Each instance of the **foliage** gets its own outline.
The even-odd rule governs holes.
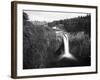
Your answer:
[[[91,56],[90,53],[90,42],[90,15],[84,16],[86,17],[81,17],[69,19],[62,20],[56,21],[51,22],[53,23],[48,23],[48,25],[46,22],[35,22],[35,25],[34,22],[28,21],[28,15],[25,13],[23,13],[23,68],[26,69],[38,68],[55,67],[53,66],[58,67],[56,66],[60,67],[62,64],[62,63],[66,64],[66,68],[69,65],[79,66],[84,65],[90,65],[90,58],[87,58]],[[71,63],[73,62],[72,60],[70,64],[70,61],[68,59],[64,59],[64,61],[62,61],[62,60],[58,62],[58,58],[61,53],[57,53],[61,51],[63,47],[63,43],[58,41],[56,38],[56,36],[55,32],[52,28],[53,26],[57,26],[58,24],[60,28],[65,29],[66,33],[67,31],[69,35],[70,53],[77,57],[78,60],[79,58],[79,63]],[[36,23],[39,23],[39,25],[36,25]],[[66,62],[69,63],[67,66]],[[43,24],[45,23],[46,23],[47,24]],[[86,58],[83,58],[84,57]]]
[[[48,65],[49,63],[54,61],[56,60],[55,56],[56,57],[58,56],[54,55],[55,51],[57,50],[59,46],[55,45],[59,42],[56,41],[56,35],[55,33],[51,28],[38,25],[35,25],[30,22],[31,21],[23,20],[24,21],[23,24],[23,68],[26,69],[37,68],[41,68],[48,67],[47,63]]]
[[[88,34],[86,34],[83,32],[79,32],[77,33],[70,33],[69,36],[70,50],[71,53],[76,56],[89,57],[90,57],[90,50],[91,52],[90,48],[91,44],[90,46],[91,42]]]
[[[49,23],[47,24],[51,27],[55,26],[59,26],[59,24],[62,24],[64,28],[67,32],[76,32],[83,31],[88,34],[89,34],[90,37],[90,31],[91,33],[90,29],[91,31],[91,16],[90,15],[86,15],[88,16],[79,17],[68,19],[61,20],[55,21]]]

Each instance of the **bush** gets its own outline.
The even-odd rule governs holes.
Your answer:
[[[55,33],[51,28],[47,27],[34,25],[30,22],[29,21],[25,21],[23,27],[23,49],[24,47],[23,52],[24,57],[23,60],[23,64],[24,68],[23,66],[24,69],[37,68],[43,68],[48,66],[49,64],[50,63],[56,60],[56,55],[54,54],[57,49],[58,49],[60,44],[58,42],[56,39],[56,35]]]
[[[87,57],[91,56],[90,55],[90,50],[91,52],[90,47],[91,47],[90,44],[90,42],[91,44],[90,39],[88,34],[84,34],[84,32],[79,32],[70,34],[69,35],[70,49],[70,52],[76,56]]]

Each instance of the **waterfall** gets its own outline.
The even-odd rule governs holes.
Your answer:
[[[78,60],[70,53],[69,48],[69,38],[67,32],[66,32],[55,26],[52,28],[55,30],[56,36],[60,36],[62,37],[64,44],[64,50],[63,54],[59,57],[59,59],[68,58],[76,60]],[[59,38],[60,37],[58,37],[58,38]]]
[[[64,52],[61,56],[61,58],[66,58],[75,59],[75,58],[69,51],[69,41],[68,34],[63,32],[62,37],[63,37],[64,47]]]

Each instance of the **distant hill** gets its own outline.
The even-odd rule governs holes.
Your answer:
[[[48,23],[48,26],[51,27],[55,26],[59,26],[59,24],[62,25],[60,24],[64,25],[62,27],[68,32],[78,32],[82,31],[85,32],[85,33],[90,35],[91,30],[90,32],[91,28],[91,16],[89,15],[85,16],[82,16],[69,19],[67,19],[55,21]],[[60,27],[61,27],[61,26],[60,25]]]
[[[35,25],[46,25],[49,24],[45,21],[30,21]]]

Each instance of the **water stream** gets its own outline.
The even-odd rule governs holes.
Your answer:
[[[56,31],[56,34],[61,36],[63,40],[64,44],[64,52],[60,57],[60,59],[67,58],[76,60],[74,56],[70,53],[69,48],[69,38],[67,33],[62,31],[58,31],[57,33]]]
[[[63,53],[62,58],[72,58],[73,59],[74,58],[70,52],[69,51],[69,43],[68,34],[67,33],[63,33],[62,35],[64,44],[64,55]]]

